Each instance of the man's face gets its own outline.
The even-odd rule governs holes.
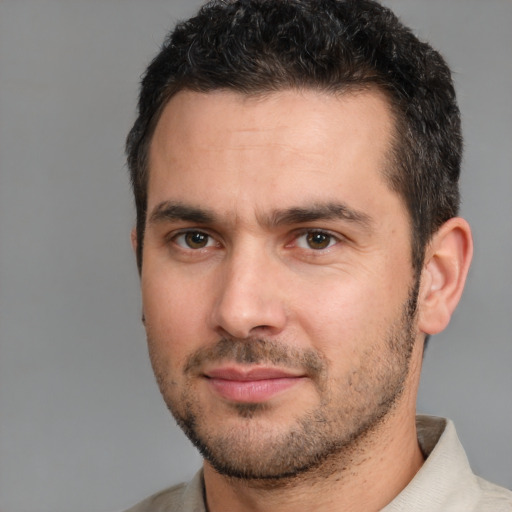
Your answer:
[[[410,354],[418,335],[414,318],[415,281],[411,265],[410,226],[405,207],[384,179],[393,125],[386,101],[375,92],[338,96],[311,91],[284,91],[257,98],[224,91],[204,94],[182,91],[167,104],[151,142],[147,218],[143,252],[142,281],[143,305],[151,361],[166,404],[211,465],[224,474],[254,478],[283,477],[314,467],[331,454],[345,452],[378,427],[389,413],[398,409],[407,388]]]

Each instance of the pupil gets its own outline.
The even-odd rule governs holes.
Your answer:
[[[317,249],[322,249],[328,246],[330,241],[330,236],[323,233],[310,233],[308,236],[308,243],[312,248]]]
[[[193,233],[188,233],[186,237],[187,243],[190,247],[195,248],[204,247],[206,243],[207,237],[208,236],[204,234],[199,232],[191,232]]]

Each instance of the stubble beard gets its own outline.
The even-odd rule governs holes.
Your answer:
[[[372,442],[372,433],[378,430],[395,407],[404,390],[415,340],[415,315],[419,282],[415,284],[403,308],[402,315],[388,330],[379,344],[374,345],[361,355],[359,363],[349,375],[344,376],[343,381],[330,382],[328,365],[323,356],[314,350],[299,351],[284,344],[266,339],[251,340],[222,339],[212,347],[200,349],[190,356],[183,373],[191,379],[197,378],[195,370],[207,361],[234,361],[241,364],[257,363],[279,364],[289,368],[304,368],[321,397],[319,405],[309,410],[299,412],[286,429],[273,428],[264,420],[270,405],[264,403],[232,404],[232,409],[240,420],[235,427],[210,427],[201,405],[194,394],[193,386],[185,386],[178,394],[168,372],[168,365],[151,351],[152,342],[148,337],[153,368],[165,402],[182,430],[214,469],[224,476],[245,480],[264,487],[284,485],[302,475],[315,473],[321,477],[350,467],[364,447]],[[388,351],[381,350],[384,343]]]

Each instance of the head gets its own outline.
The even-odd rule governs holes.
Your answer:
[[[355,458],[353,447],[362,445],[393,415],[413,414],[424,334],[436,332],[445,326],[462,290],[470,250],[465,223],[452,219],[458,209],[458,181],[461,147],[459,118],[449,71],[441,56],[413,36],[388,10],[369,0],[242,0],[208,3],[195,18],[178,25],[148,69],[142,84],[138,117],[128,137],[127,149],[137,208],[135,244],[142,281],[143,303],[151,359],[164,399],[181,426],[216,470],[230,476],[255,479],[279,479],[304,473],[343,453],[347,464]]]
[[[171,98],[181,90],[204,92],[226,90],[255,95],[286,89],[310,89],[339,94],[376,88],[386,96],[394,117],[393,158],[385,172],[390,188],[400,195],[410,215],[412,240],[411,246],[414,269],[420,271],[425,246],[434,232],[447,220],[457,214],[459,205],[458,183],[462,148],[459,113],[450,71],[440,54],[414,36],[390,10],[371,0],[264,0],[244,1],[210,1],[195,17],[179,25],[168,37],[159,53],[148,68],[142,82],[138,117],[127,139],[127,152],[137,212],[138,265],[140,270],[147,209],[148,152],[154,131],[163,110]]]

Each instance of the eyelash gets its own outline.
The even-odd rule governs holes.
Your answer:
[[[286,245],[286,247],[296,247],[302,250],[310,250],[316,252],[320,252],[325,251],[341,241],[341,237],[325,230],[319,229],[305,229],[295,233],[293,239],[292,243]],[[198,251],[214,246],[219,247],[220,245],[213,236],[202,230],[188,229],[172,235],[169,239],[180,248],[184,250]],[[311,238],[305,242],[305,246],[299,246],[298,241],[303,237],[315,237],[320,237],[319,243],[327,242],[326,247],[311,247],[310,243],[314,241]],[[186,241],[186,237],[196,236],[200,236],[196,243],[200,245],[203,240],[206,240],[205,245],[198,247],[191,247],[189,242]],[[179,238],[183,238],[182,243],[178,243]]]
[[[317,252],[321,252],[326,250],[332,247],[341,241],[341,237],[330,232],[325,230],[319,229],[306,229],[298,232],[294,238],[294,245],[299,248],[305,250],[311,250]],[[303,237],[308,237],[317,236],[321,236],[328,240],[328,244],[324,247],[320,247],[314,248],[309,245],[310,240],[306,241],[307,247],[300,247],[297,242]]]
[[[185,250],[190,250],[194,251],[203,249],[211,247],[210,242],[214,241],[216,246],[221,245],[214,240],[216,239],[206,232],[201,230],[189,229],[177,233],[170,237],[170,240],[181,248]],[[191,247],[185,240],[187,236],[192,236],[197,235],[206,239],[206,244],[202,247]],[[181,238],[185,239],[182,245],[177,241]]]

